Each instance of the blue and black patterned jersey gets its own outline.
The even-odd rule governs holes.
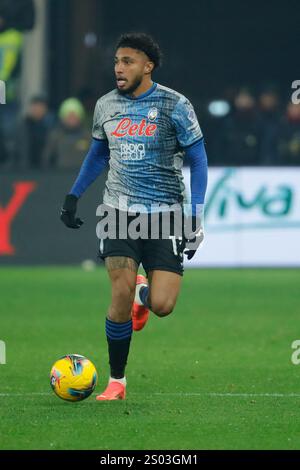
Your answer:
[[[100,98],[96,105],[94,116],[93,137],[97,139],[107,139],[110,151],[109,170],[104,196],[104,203],[120,209],[125,209],[135,204],[143,204],[151,211],[151,205],[184,203],[184,186],[181,169],[183,163],[184,149],[198,141],[202,138],[202,133],[192,105],[187,98],[175,91],[159,84],[155,83],[149,91],[135,99],[119,93],[116,89]],[[122,207],[119,201],[126,196],[127,207]]]

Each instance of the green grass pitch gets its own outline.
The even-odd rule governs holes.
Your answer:
[[[78,353],[88,356],[95,364],[99,374],[98,393],[107,385],[108,363],[104,324],[110,293],[108,278],[103,268],[88,273],[79,268],[5,268],[0,269],[0,339],[6,342],[7,365],[0,365],[0,449],[147,449],[300,449],[300,366],[291,364],[292,342],[300,337],[300,270],[189,270],[185,273],[181,293],[175,310],[169,318],[160,319],[152,315],[144,330],[134,334],[127,372],[127,401],[100,403],[95,401],[95,394],[80,403],[64,402],[54,395],[49,386],[49,370],[56,359],[67,353]]]

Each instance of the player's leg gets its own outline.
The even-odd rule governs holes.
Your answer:
[[[114,322],[121,323],[131,320],[131,309],[134,297],[136,281],[136,276],[138,268],[137,262],[132,258],[117,256],[112,257],[105,258],[105,265],[111,281],[111,303],[108,312],[108,318]]]
[[[125,372],[132,334],[132,326],[131,311],[135,293],[136,277],[138,265],[134,259],[120,256],[112,256],[105,259],[106,267],[110,278],[112,295],[111,302],[106,320],[106,333],[108,346],[110,369],[110,377],[108,386],[104,392],[96,398],[98,400],[108,400],[121,399],[125,398],[126,384]]]
[[[163,317],[169,315],[172,311],[175,305],[180,290],[181,280],[183,273],[183,251],[185,247],[185,242],[181,239],[172,239],[150,240],[145,240],[144,245],[142,262],[145,270],[148,274],[149,286],[147,279],[142,276],[138,276],[136,290],[135,299],[133,307],[133,327],[135,331],[143,328],[148,319],[149,309],[154,312],[157,316]]]
[[[104,261],[110,278],[111,286],[111,301],[106,320],[106,333],[108,346],[110,369],[110,378],[108,388],[96,399],[100,400],[108,400],[121,398],[125,398],[125,389],[126,385],[125,368],[129,352],[132,333],[132,324],[131,311],[134,298],[137,272],[141,257],[141,244],[139,240],[135,240],[130,238],[119,238],[119,227],[120,221],[123,221],[124,214],[116,210],[116,217],[111,219],[111,238],[107,237],[100,240],[99,255]],[[125,221],[129,224],[131,219],[125,216]]]
[[[182,276],[177,273],[159,270],[153,270],[148,273],[148,282],[144,276],[137,276],[141,278],[141,284],[136,286],[135,303],[143,306],[149,309],[159,317],[164,317],[170,314],[174,309],[181,285]]]
[[[149,283],[148,296],[146,296],[147,292],[142,293],[142,296],[150,307],[151,311],[160,317],[168,316],[174,309],[181,286],[182,276],[177,273],[159,270],[149,271],[148,275]]]

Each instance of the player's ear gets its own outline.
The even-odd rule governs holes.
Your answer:
[[[153,73],[152,72],[154,68],[154,63],[152,62],[147,62],[145,68],[146,75],[147,74]]]

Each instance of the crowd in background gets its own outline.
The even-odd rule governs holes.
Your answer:
[[[34,169],[43,170],[51,168],[75,170],[79,168],[90,144],[93,108],[98,97],[86,88],[75,98],[67,98],[60,106],[58,110],[51,110],[46,96],[33,96],[24,112],[20,110],[20,83],[24,34],[34,28],[37,17],[33,0],[0,0],[0,80],[6,83],[6,104],[0,104],[0,169]],[[300,165],[300,106],[282,97],[276,88],[270,86],[255,93],[245,88],[221,94],[222,100],[211,100],[210,103],[196,102],[191,98],[196,110],[205,139],[210,166],[221,166],[266,165],[271,166]]]
[[[25,169],[37,169],[42,170],[52,168],[73,170],[79,168],[89,147],[91,138],[91,117],[78,98],[68,98],[61,105],[57,113],[52,112],[49,108],[47,99],[43,96],[33,96],[25,113],[10,122],[15,126],[8,132],[0,127],[0,131],[2,146],[0,153],[3,167],[16,170]],[[6,143],[4,137],[5,133],[7,138]]]
[[[277,92],[268,88],[255,97],[248,89],[240,89],[231,100],[213,102],[208,106],[201,106],[197,110],[200,123],[204,133],[210,166],[273,165],[300,165],[300,106],[292,103],[282,103]],[[86,106],[77,98],[69,98],[64,101],[56,113],[50,110],[46,96],[34,96],[31,100],[24,115],[18,115],[15,120],[9,118],[5,120],[5,105],[1,107],[0,122],[0,161],[2,168],[21,169],[47,169],[51,168],[75,170],[79,168],[90,144],[93,110]],[[12,128],[8,128],[9,121]]]
[[[210,165],[228,165],[232,166],[239,165],[289,166],[300,165],[300,104],[294,104],[291,100],[284,102],[274,88],[265,88],[256,96],[246,88],[238,90],[229,102],[229,112],[224,116],[214,116],[206,114],[203,120],[204,133],[209,152]]]

